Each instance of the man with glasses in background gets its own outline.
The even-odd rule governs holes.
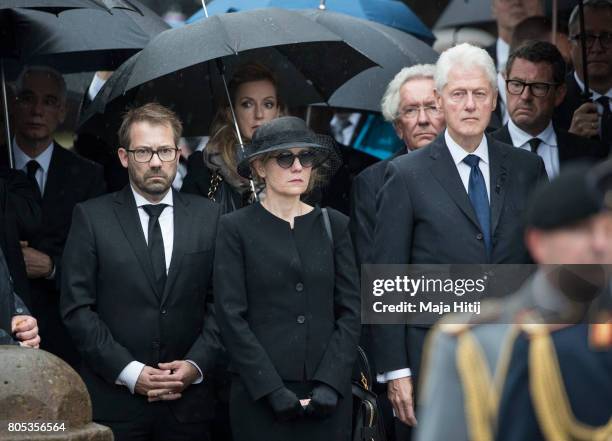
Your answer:
[[[574,160],[581,159],[601,159],[607,157],[607,148],[600,142],[577,136],[555,126],[551,121],[554,110],[564,99],[566,92],[564,81],[566,65],[561,54],[553,44],[542,41],[528,41],[512,52],[508,60],[505,71],[505,83],[507,94],[507,103],[510,119],[506,125],[492,134],[497,140],[537,154],[543,159],[549,179],[558,176],[560,167]]]
[[[560,127],[568,129],[572,133],[583,137],[598,138],[610,149],[612,145],[612,0],[584,0],[584,33],[581,34],[578,5],[574,8],[569,20],[569,31],[571,43],[571,57],[575,70],[566,78],[567,86],[567,95],[564,101],[556,111],[554,118]],[[583,40],[587,50],[587,65],[588,83],[590,96],[588,100],[583,97],[585,88],[582,52]]]
[[[182,131],[181,122],[172,111],[156,103],[150,103],[126,112],[120,129],[118,155],[129,176],[129,185],[119,191],[76,206],[64,256],[61,309],[63,319],[83,357],[81,373],[92,398],[93,420],[111,427],[116,441],[133,440],[206,440],[214,403],[209,372],[214,365],[220,345],[211,297],[212,268],[219,210],[217,205],[203,198],[177,192],[170,187],[176,174],[180,151],[177,147]]]
[[[30,290],[31,311],[38,320],[40,334],[44,336],[41,347],[63,359],[75,368],[79,362],[79,357],[60,319],[59,306],[61,270],[61,258],[68,233],[73,209],[76,204],[105,193],[105,186],[102,167],[81,157],[59,145],[54,139],[57,128],[64,120],[66,113],[66,84],[61,74],[47,66],[27,66],[16,80],[15,100],[12,111],[14,135],[12,146],[15,168],[26,173],[41,199],[42,224],[38,234],[34,234],[29,241],[20,238]],[[3,162],[8,158],[7,152],[3,152],[0,157]]]

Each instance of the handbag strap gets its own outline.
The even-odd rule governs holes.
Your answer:
[[[328,236],[332,245],[332,249],[334,243],[329,214],[327,208],[322,208],[323,222]]]

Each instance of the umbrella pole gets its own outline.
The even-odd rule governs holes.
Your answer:
[[[558,0],[553,0],[552,3],[552,29],[551,42],[554,46],[555,45],[557,40],[558,18],[557,14],[558,10]]]
[[[240,131],[237,121],[231,97],[225,76],[225,69],[222,60],[217,60],[217,67],[221,76],[226,94],[232,118],[234,124],[235,132],[237,135],[242,152],[245,152],[244,145]],[[255,187],[253,179],[249,179],[250,187],[256,201],[260,200],[259,199]],[[202,0],[203,10],[204,8],[205,17],[208,18],[209,16],[207,11],[206,4],[205,0]]]
[[[231,115],[234,125],[235,132],[238,138],[239,144],[243,154],[245,151],[244,144],[237,121],[234,108],[229,90],[225,76],[225,68],[222,60],[217,59],[217,64],[223,83],[227,98]],[[251,190],[257,202],[259,199],[255,187],[253,179],[249,179]]]
[[[588,77],[587,62],[587,51],[585,35],[584,10],[583,0],[579,0],[578,4],[579,8],[580,39],[581,45],[582,67],[584,89],[583,94],[583,98],[588,101],[590,100],[591,96],[589,85]]]
[[[6,86],[4,66],[4,59],[0,57],[0,71],[1,79],[2,97],[4,116],[5,130],[7,150],[8,151],[9,167],[14,169],[14,163],[12,147],[12,141],[11,137],[9,120],[8,111],[8,103],[6,90]]]

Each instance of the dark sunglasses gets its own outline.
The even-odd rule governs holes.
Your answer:
[[[296,158],[297,158],[301,165],[301,166],[306,168],[313,167],[318,157],[314,151],[310,150],[305,150],[307,151],[302,151],[297,154],[294,154],[290,152],[284,152],[274,156],[278,165],[284,169],[288,169],[292,167]]]

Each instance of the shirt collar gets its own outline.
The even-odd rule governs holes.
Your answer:
[[[131,189],[135,199],[136,206],[141,207],[145,205],[149,205],[151,204],[156,205],[146,199],[141,195],[137,192],[135,190],[132,184],[130,184]],[[165,204],[173,207],[173,192],[171,187],[170,189],[164,197],[158,204]]]
[[[457,166],[470,154],[474,154],[480,158],[481,162],[487,164],[489,163],[488,150],[488,144],[486,136],[483,133],[482,139],[480,143],[474,152],[470,153],[466,152],[459,144],[454,141],[448,132],[448,129],[445,129],[444,135],[446,143],[455,164]]]
[[[557,139],[551,120],[547,127],[540,133],[536,136],[531,135],[521,129],[510,119],[508,122],[508,130],[514,146],[516,147],[520,147],[526,144],[531,138],[539,138],[544,143],[550,146],[557,147]]]
[[[583,82],[578,76],[576,71],[574,71],[574,78],[579,87],[580,87],[581,91],[584,91],[585,87]],[[603,95],[591,89],[590,90],[591,94],[592,92],[592,100],[594,101]],[[608,98],[612,99],[612,89],[609,89],[605,94]]]
[[[47,173],[49,169],[54,146],[53,140],[37,157],[33,158],[27,155],[19,146],[15,138],[13,138],[13,148],[15,163],[15,168],[19,170],[25,169],[28,162],[33,159],[37,161],[40,167],[43,171],[43,173]]]

